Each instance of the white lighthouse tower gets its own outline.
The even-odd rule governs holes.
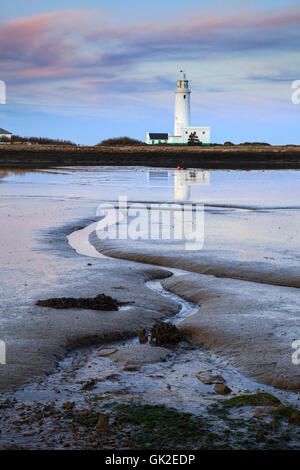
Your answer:
[[[175,91],[175,113],[174,134],[173,136],[168,133],[162,132],[148,132],[146,135],[146,143],[151,145],[156,144],[185,145],[192,141],[192,137],[196,137],[200,145],[210,145],[210,127],[205,126],[190,126],[190,99],[191,91],[189,85],[189,81],[186,77],[186,74],[181,69],[179,78],[177,81],[177,87]]]
[[[190,125],[190,97],[191,91],[189,87],[189,82],[186,78],[186,75],[181,69],[179,78],[177,81],[177,88],[175,91],[175,117],[174,132],[174,136],[181,136],[183,128],[188,128]]]

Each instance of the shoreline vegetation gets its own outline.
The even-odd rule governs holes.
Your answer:
[[[59,166],[144,166],[173,168],[178,166],[188,168],[257,170],[262,169],[300,169],[300,146],[293,145],[277,146],[272,146],[262,143],[247,143],[236,145],[229,143],[223,145],[213,144],[206,146],[147,145],[142,143],[131,145],[109,144],[104,142],[95,146],[79,146],[72,144],[43,144],[18,142],[0,145],[0,168],[17,167],[37,168]]]

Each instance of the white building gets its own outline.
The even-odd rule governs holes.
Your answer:
[[[12,133],[9,132],[1,128],[0,129],[0,141],[3,137],[9,139],[7,140],[11,140]]]
[[[175,91],[175,112],[174,131],[174,135],[172,136],[166,133],[154,133],[148,132],[146,136],[146,144],[155,144],[163,142],[170,144],[187,145],[191,133],[204,145],[210,145],[210,127],[205,126],[190,126],[190,98],[191,92],[188,79],[186,78],[186,74],[182,71],[180,71],[180,75],[177,81],[177,87]],[[165,136],[164,139],[158,137],[154,139],[154,136]]]
[[[168,143],[169,135],[168,133],[154,133],[148,132],[146,135],[146,143],[149,144],[155,144],[164,143]]]

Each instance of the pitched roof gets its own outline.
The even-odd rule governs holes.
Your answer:
[[[168,133],[149,133],[149,138],[155,140],[168,140]]]
[[[2,128],[0,128],[0,134],[10,134],[11,136],[11,132],[9,132],[5,130]]]

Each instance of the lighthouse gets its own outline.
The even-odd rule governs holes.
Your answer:
[[[191,91],[189,87],[189,79],[188,81],[185,74],[181,69],[179,78],[177,81],[177,87],[175,91],[175,117],[174,132],[174,136],[181,136],[183,128],[188,128],[190,125],[190,97]]]
[[[179,78],[177,81],[177,87],[175,91],[175,112],[174,131],[174,135],[164,132],[147,132],[145,142],[150,145],[158,144],[181,145],[188,145],[189,141],[196,137],[198,141],[198,145],[210,145],[210,127],[206,126],[190,126],[190,101],[191,91],[189,82],[184,71],[180,70]]]

